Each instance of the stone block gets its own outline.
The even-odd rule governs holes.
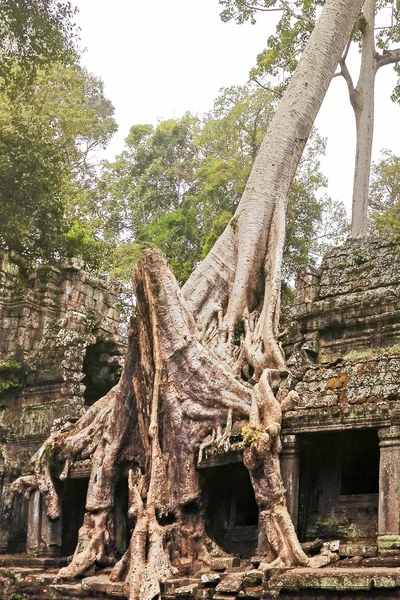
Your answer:
[[[210,600],[213,596],[213,588],[199,588],[195,590],[194,595],[194,600]]]
[[[262,582],[263,576],[261,572],[257,570],[253,570],[246,573],[243,578],[243,586],[244,588],[251,587],[256,587],[262,584]]]
[[[199,586],[198,582],[196,583],[192,583],[188,585],[181,587],[175,589],[175,597],[177,598],[181,598],[182,600],[188,598],[194,598],[194,594],[196,590],[197,590]]]
[[[231,568],[239,566],[240,560],[236,557],[216,557],[211,559],[210,566],[212,570],[217,571],[224,571]]]
[[[221,576],[217,573],[208,573],[201,575],[201,583],[205,585],[216,585],[221,580]]]
[[[244,590],[246,591],[239,592],[238,596],[240,597],[251,598],[261,598],[263,595],[263,587],[261,586],[257,586],[255,587],[248,587]]]
[[[382,535],[378,537],[378,551],[380,555],[384,555],[388,556],[398,554],[400,553],[400,535]]]
[[[242,586],[244,578],[244,573],[233,573],[228,575],[217,585],[216,590],[217,592],[226,593],[226,592],[231,593],[238,593]]]
[[[165,581],[161,583],[161,588],[162,592],[166,594],[170,594],[174,592],[178,588],[182,588],[188,586],[192,584],[198,584],[198,580],[187,578],[178,578],[174,579],[170,579]]]
[[[376,557],[378,548],[376,544],[349,543],[341,543],[339,549],[339,555],[345,557],[363,556],[364,557]]]

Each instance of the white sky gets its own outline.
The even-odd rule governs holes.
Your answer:
[[[86,51],[81,61],[89,70],[103,79],[106,93],[116,108],[116,118],[119,128],[106,153],[108,159],[123,149],[124,140],[133,124],[156,123],[159,118],[179,117],[187,111],[202,113],[210,109],[220,87],[245,83],[250,69],[255,63],[256,55],[265,48],[267,38],[273,31],[277,16],[273,13],[262,14],[255,26],[247,24],[222,23],[218,15],[221,9],[216,0],[79,0],[78,22],[81,28],[81,42]],[[344,79],[336,78],[332,83],[317,119],[316,124],[321,134],[328,138],[327,156],[323,162],[323,170],[329,179],[329,193],[333,198],[343,200],[349,212],[351,201],[355,138],[354,118],[348,99]],[[400,155],[400,107],[389,100],[395,81],[392,66],[386,66],[378,73],[376,91],[376,119],[374,145],[374,159],[378,158],[381,148],[388,148]]]

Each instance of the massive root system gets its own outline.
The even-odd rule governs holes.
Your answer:
[[[265,530],[270,538],[270,554],[273,559],[281,557],[283,564],[297,564],[307,562],[299,547],[286,507],[279,467],[279,437],[281,412],[269,382],[279,371],[262,369],[259,359],[260,347],[253,353],[251,348],[263,307],[245,313],[245,329],[240,343],[228,340],[216,313],[214,326],[209,324],[207,338],[203,338],[173,275],[160,251],[152,249],[145,251],[136,271],[134,281],[137,306],[129,329],[129,346],[120,383],[100,400],[74,425],[53,433],[33,458],[35,476],[14,485],[38,486],[46,501],[48,515],[52,520],[60,517],[60,504],[53,479],[53,468],[62,461],[61,478],[66,478],[73,461],[91,457],[92,466],[86,503],[86,514],[72,562],[59,573],[62,578],[78,577],[94,564],[103,566],[115,563],[113,540],[113,515],[115,487],[122,465],[129,464],[129,518],[132,524],[130,548],[113,569],[111,579],[125,579],[131,600],[149,600],[158,595],[160,581],[175,573],[192,571],[207,563],[217,546],[207,537],[196,465],[199,448],[213,431],[220,430],[232,419],[250,419],[250,426],[266,432],[245,451],[245,463],[250,471]],[[253,385],[237,375],[251,368],[254,384],[257,371],[263,373],[258,384]],[[224,356],[230,357],[227,362],[217,353],[220,341]]]

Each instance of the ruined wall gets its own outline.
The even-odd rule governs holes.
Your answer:
[[[319,269],[308,267],[301,270],[296,283],[295,303],[288,320],[288,332],[284,339],[284,346],[287,357],[300,352],[317,362],[329,362],[353,352],[374,348],[392,346],[400,342],[400,250],[398,245],[378,238],[368,238],[363,240],[351,240],[342,246],[334,249],[325,255]]]
[[[366,555],[377,551],[378,515],[393,512],[399,493],[382,476],[386,468],[391,468],[397,448],[397,438],[386,445],[386,437],[392,440],[400,421],[400,250],[396,244],[374,238],[352,240],[328,253],[318,269],[308,267],[300,271],[296,286],[295,303],[285,323],[286,330],[282,338],[290,373],[283,381],[279,394],[282,399],[290,388],[299,393],[295,405],[287,407],[283,420],[283,436],[295,440],[296,452],[300,463],[299,500],[299,531],[301,539],[311,539],[317,536],[327,539],[336,537],[348,542],[351,552],[353,540],[367,540],[364,550]],[[392,529],[397,541],[399,526],[397,522]],[[381,536],[388,533],[381,524]],[[378,498],[384,499],[379,508]],[[381,450],[387,446],[383,456]]]
[[[59,268],[39,265],[28,273],[5,256],[0,256],[0,482],[1,488],[0,551],[19,549],[23,546],[26,510],[23,499],[10,496],[9,485],[18,475],[29,473],[29,459],[48,435],[55,419],[76,420],[82,415],[86,408],[115,384],[119,376],[124,348],[124,341],[120,334],[120,314],[118,310],[120,286],[107,277],[99,278],[83,271],[78,260],[65,261]]]

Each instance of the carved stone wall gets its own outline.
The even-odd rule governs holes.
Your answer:
[[[118,381],[125,341],[120,334],[120,314],[118,310],[120,286],[110,278],[98,278],[83,271],[79,262],[75,260],[63,263],[59,268],[39,265],[27,272],[6,256],[0,256],[0,497],[1,510],[0,523],[0,552],[22,549],[25,540],[27,507],[23,499],[9,495],[9,485],[18,475],[29,473],[29,460],[49,433],[55,419],[77,420],[89,405]]]
[[[300,271],[296,284],[295,303],[288,320],[288,333],[284,339],[284,346],[287,357],[300,352],[318,362],[330,362],[351,352],[390,346],[400,342],[400,250],[398,245],[378,238],[369,238],[365,240],[352,240],[326,254],[319,268],[306,267]]]
[[[400,550],[400,514],[398,508],[400,500],[400,464],[397,458],[400,448],[399,428],[400,412],[400,250],[396,244],[374,238],[352,240],[326,254],[319,269],[307,267],[300,272],[296,286],[295,304],[286,320],[282,340],[290,372],[279,393],[282,399],[290,388],[298,393],[297,401],[286,409],[283,420],[283,443],[287,438],[295,451],[291,477],[298,472],[297,481],[290,502],[299,507],[299,532],[302,539],[317,537],[342,539],[341,553],[371,555],[378,550],[382,554],[394,554]],[[387,514],[396,516],[389,525]]]

